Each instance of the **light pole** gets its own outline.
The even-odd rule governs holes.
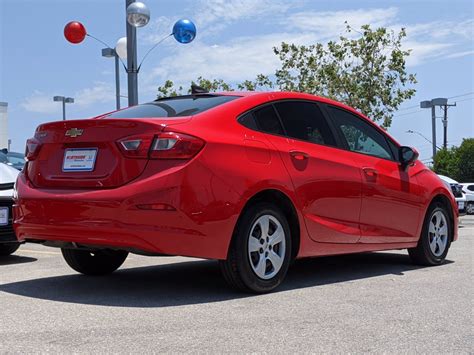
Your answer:
[[[112,58],[113,56],[115,63],[115,73],[116,93],[116,109],[119,110],[120,108],[120,83],[119,62],[119,57],[115,49],[109,48],[103,48],[102,51],[102,56],[108,58]]]
[[[120,104],[118,101],[120,96],[118,90],[119,84],[117,72],[118,65],[117,61],[120,60],[124,66],[127,73],[128,83],[128,102],[129,106],[138,105],[138,75],[141,65],[150,52],[158,46],[161,42],[173,35],[177,42],[184,44],[192,42],[196,36],[196,28],[193,22],[187,19],[181,19],[176,22],[173,27],[172,33],[163,38],[151,47],[146,53],[139,64],[137,58],[137,49],[136,28],[145,26],[150,21],[150,12],[146,5],[140,2],[133,0],[126,0],[126,36],[119,39],[114,49],[100,39],[88,33],[83,24],[77,21],[72,21],[66,24],[64,28],[64,35],[67,41],[73,44],[80,44],[87,36],[103,44],[110,50],[114,51],[116,59],[116,83],[117,109]],[[104,49],[101,54],[106,57],[111,56],[109,50],[104,54]],[[127,59],[127,65],[122,61]]]
[[[53,99],[53,101],[58,102],[62,102],[62,106],[63,120],[66,120],[66,103],[74,103],[74,98],[61,96],[54,96]]]

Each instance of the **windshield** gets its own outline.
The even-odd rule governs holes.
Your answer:
[[[148,103],[135,106],[118,111],[106,116],[106,118],[151,118],[155,117],[164,118],[180,117],[194,115],[234,100],[239,96],[198,95],[191,95],[189,96],[182,96],[171,98],[160,99],[153,102]]]

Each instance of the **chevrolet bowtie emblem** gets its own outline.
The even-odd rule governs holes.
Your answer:
[[[67,136],[73,138],[80,136],[83,134],[83,129],[72,128],[68,130],[67,130],[65,134],[65,136]]]

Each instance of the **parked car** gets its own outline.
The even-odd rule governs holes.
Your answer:
[[[15,236],[12,223],[13,219],[12,213],[13,195],[13,191],[14,183],[19,173],[19,171],[3,163],[0,163],[0,256],[4,256],[12,254],[19,248],[19,244]]]
[[[9,161],[14,168],[18,170],[22,170],[26,162],[25,157],[23,153],[13,152],[10,151],[6,154]]]
[[[16,183],[15,228],[19,240],[61,248],[65,260],[74,270],[87,275],[107,274],[119,268],[129,252],[146,255],[179,255],[219,260],[223,275],[230,285],[246,291],[267,292],[278,286],[285,277],[291,260],[298,258],[393,249],[407,249],[413,262],[425,265],[437,265],[444,262],[451,242],[457,239],[458,210],[453,195],[437,176],[417,160],[417,150],[398,144],[387,132],[353,109],[334,101],[306,94],[281,92],[265,93],[232,93],[196,94],[161,99],[90,119],[55,122],[40,125],[26,147],[27,163]]]
[[[474,214],[474,183],[461,183],[462,187],[462,189],[466,197],[466,201],[467,205],[466,208],[466,212],[469,214]]]
[[[442,175],[438,175],[442,181],[444,181],[451,189],[456,201],[460,216],[461,215],[465,215],[466,213],[467,202],[466,195],[463,191],[462,185],[460,184],[456,181],[446,176]]]
[[[20,153],[13,152],[9,152],[5,149],[0,150],[0,162],[13,167],[18,170],[22,170],[22,169],[26,162],[24,154]]]

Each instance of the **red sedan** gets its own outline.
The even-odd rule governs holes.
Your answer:
[[[26,147],[28,163],[15,184],[14,226],[19,240],[61,248],[65,260],[76,271],[91,275],[106,274],[114,271],[123,263],[129,252],[145,255],[180,255],[219,260],[224,277],[233,287],[253,292],[267,292],[278,286],[284,278],[292,259],[328,255],[394,249],[407,249],[414,262],[426,265],[440,265],[445,259],[451,242],[457,239],[457,207],[453,196],[440,179],[419,161],[415,150],[400,145],[383,130],[355,110],[334,101],[306,94],[281,92],[267,93],[205,93],[161,99],[91,119],[55,122],[40,125]]]

